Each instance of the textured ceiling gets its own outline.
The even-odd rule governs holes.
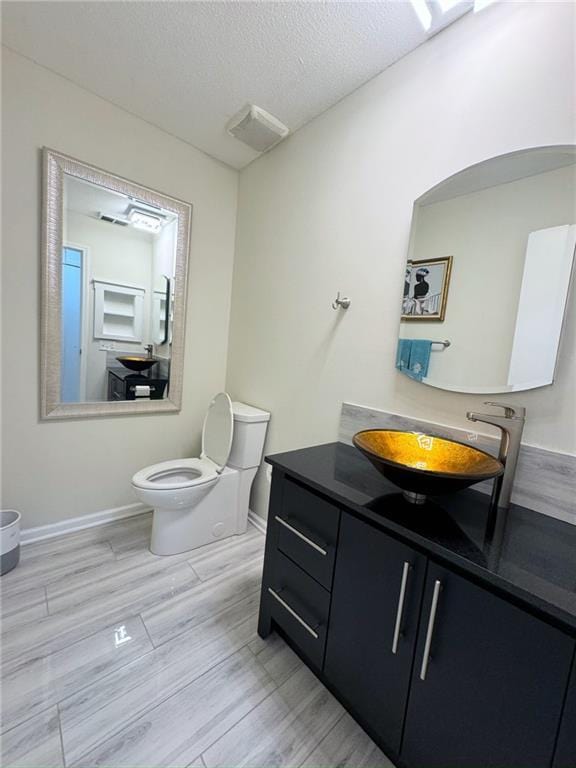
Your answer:
[[[225,133],[226,121],[247,103],[255,103],[277,116],[293,132],[423,42],[426,37],[409,3],[390,0],[379,2],[176,2],[165,0],[154,2],[55,2],[44,0],[40,2],[2,2],[3,42],[9,47],[100,96],[239,169],[259,155]]]

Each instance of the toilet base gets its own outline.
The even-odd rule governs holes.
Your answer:
[[[238,494],[240,478],[238,471],[226,467],[215,486],[214,484],[195,506],[172,509],[154,508],[150,550],[155,555],[171,555],[189,551],[227,537],[244,532],[246,528],[239,516]]]

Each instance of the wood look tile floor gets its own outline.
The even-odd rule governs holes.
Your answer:
[[[257,636],[256,627],[265,536],[251,526],[247,533],[176,556],[159,558],[148,551],[152,515],[147,515],[22,547],[21,565],[0,579],[1,639],[1,761],[4,768],[58,768],[100,766],[211,768],[240,766],[394,768],[387,758],[284,642],[274,634],[264,641]]]

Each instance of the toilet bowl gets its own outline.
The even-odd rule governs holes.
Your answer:
[[[162,462],[142,469],[132,477],[132,486],[137,499],[154,509],[150,549],[154,554],[169,555],[190,550],[221,538],[242,533],[246,530],[250,489],[262,457],[269,413],[242,403],[232,403],[227,393],[220,393],[213,398],[205,417],[202,435],[202,451],[199,458],[179,459]]]

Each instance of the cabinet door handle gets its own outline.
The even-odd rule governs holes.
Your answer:
[[[320,553],[321,555],[326,556],[328,552],[303,534],[280,517],[276,515],[275,520],[277,521],[287,529],[306,543],[311,547]]]
[[[403,567],[396,617],[392,647],[392,653],[397,654],[399,639],[400,638],[402,622],[408,577],[411,566],[410,562],[405,561]]]
[[[442,585],[440,581],[436,579],[434,587],[426,636],[420,675],[420,680],[425,681],[426,677],[430,655],[431,643],[432,643],[435,621],[438,605],[439,595]]]
[[[278,593],[273,590],[272,588],[268,587],[269,594],[293,616],[304,628],[314,639],[318,639],[319,636],[317,632],[306,622],[283,600]]]

